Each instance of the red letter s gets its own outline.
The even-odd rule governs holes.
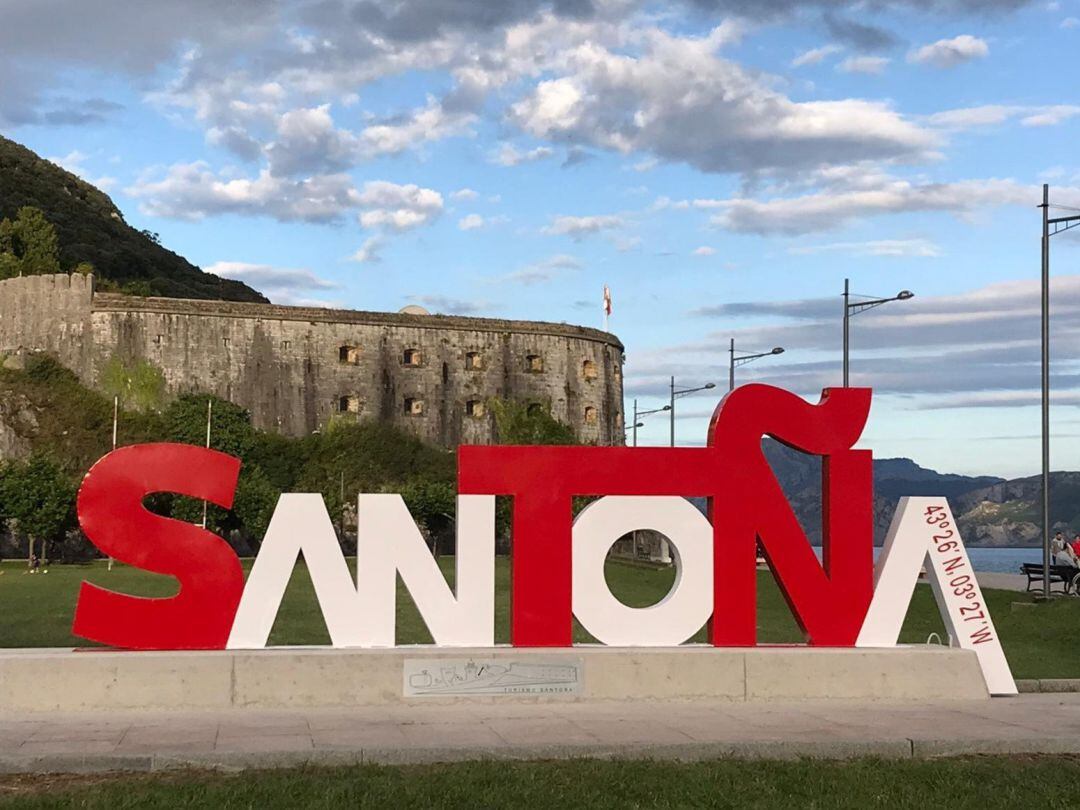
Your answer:
[[[72,631],[77,636],[113,646],[135,649],[224,649],[245,584],[238,556],[221,537],[199,527],[153,514],[143,504],[144,497],[155,492],[170,492],[209,501],[225,508],[231,508],[241,461],[224,453],[190,445],[161,443],[124,447],[107,454],[89,470],[78,493],[77,506],[80,527],[95,546],[116,559],[145,570],[175,577],[181,583],[176,597],[146,598],[115,592],[83,581],[76,607]]]

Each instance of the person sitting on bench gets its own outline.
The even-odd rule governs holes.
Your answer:
[[[1080,569],[1080,559],[1070,545],[1065,539],[1062,533],[1058,532],[1052,542],[1051,547],[1054,553],[1054,558],[1057,565],[1065,566]]]

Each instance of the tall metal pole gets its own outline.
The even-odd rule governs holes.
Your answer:
[[[670,382],[670,446],[675,447],[675,379],[672,375]]]
[[[210,450],[211,440],[212,405],[212,399],[208,399],[207,421],[206,430],[206,448]],[[202,528],[206,529],[207,525],[208,507],[208,503],[204,499],[202,513]]]
[[[729,365],[729,392],[733,391],[735,386],[735,343],[734,338],[730,338],[730,343],[729,356],[730,354]]]
[[[116,451],[118,440],[118,421],[119,397],[114,395],[113,423],[112,428],[112,449]],[[114,565],[114,558],[109,554],[107,564],[107,570],[112,572]]]
[[[633,436],[633,447],[637,447],[638,410],[636,397],[633,401],[633,419],[632,426]],[[638,556],[638,543],[637,530],[632,530],[632,557],[636,560]]]
[[[1050,594],[1049,570],[1050,566],[1050,478],[1049,397],[1049,243],[1050,236],[1048,219],[1049,201],[1049,185],[1044,183],[1042,209],[1043,218],[1042,227],[1041,262],[1041,377],[1042,489],[1043,571],[1043,598],[1049,600]]]
[[[849,387],[849,283],[849,279],[845,278],[844,285],[843,302],[844,306],[843,315],[843,349],[842,353],[843,379],[843,387]]]

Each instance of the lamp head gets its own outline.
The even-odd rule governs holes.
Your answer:
[[[783,347],[776,347],[771,350],[771,354],[776,355],[782,354],[785,351]]]
[[[914,297],[914,293],[908,290],[901,290],[896,297],[896,300],[906,300],[910,299]]]
[[[713,389],[716,387],[715,384],[710,382],[704,385],[703,388],[707,390],[709,389]]]
[[[669,404],[664,406],[659,410],[664,411],[670,411],[671,409],[671,405]]]

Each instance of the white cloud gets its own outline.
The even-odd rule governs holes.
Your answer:
[[[855,255],[893,257],[937,257],[941,255],[941,249],[934,243],[925,239],[902,239],[900,240],[874,240],[859,242],[839,242],[823,244],[795,246],[789,248],[788,252],[795,255],[810,255],[822,253],[839,252]]]
[[[497,283],[513,283],[528,286],[535,284],[550,282],[567,272],[581,269],[583,265],[576,257],[566,254],[557,254],[529,264],[513,272],[490,279]]]
[[[693,251],[693,255],[701,257],[706,257],[714,255],[716,252],[715,248],[708,246],[699,246]]]
[[[479,195],[477,192],[470,188],[461,188],[451,193],[450,197],[455,200],[462,201],[471,201],[477,199]]]
[[[437,191],[412,184],[400,185],[385,181],[368,181],[357,199],[358,205],[363,209],[360,215],[360,224],[366,228],[382,227],[398,231],[402,231],[429,224],[441,214],[443,209],[443,198]]]
[[[455,298],[443,295],[419,295],[410,297],[410,300],[422,305],[436,314],[444,314],[465,316],[476,315],[489,311],[493,306],[490,302],[481,300],[470,300]]]
[[[998,205],[1033,205],[1038,196],[1038,189],[1007,179],[968,180],[949,183],[917,183],[891,178],[869,188],[826,190],[795,197],[779,197],[764,201],[737,199],[721,201],[723,210],[712,218],[715,224],[733,231],[762,234],[796,234],[830,230],[861,218],[889,214],[922,211],[940,211],[963,213]]]
[[[333,302],[310,298],[303,294],[313,290],[329,290],[338,289],[339,285],[321,278],[306,269],[281,268],[269,265],[231,261],[219,261],[205,268],[206,271],[222,277],[244,282],[264,293],[273,303],[292,305],[328,307],[333,306]]]
[[[964,293],[940,296],[921,294],[917,287],[914,298],[883,307],[859,322],[852,366],[852,384],[872,386],[876,395],[901,394],[908,408],[974,407],[1015,398],[1024,404],[1036,404],[1039,384],[1039,332],[1040,286],[1037,278],[993,283]],[[726,374],[728,338],[735,337],[736,345],[765,347],[779,345],[789,349],[780,362],[755,367],[755,378],[816,398],[824,387],[838,384],[840,360],[837,342],[837,297],[825,296],[816,299],[734,302],[703,308],[693,314],[723,323],[723,331],[705,335],[701,341],[635,352],[627,384],[627,396],[662,393],[671,374],[692,379],[711,379]],[[1072,402],[1080,401],[1080,321],[1080,275],[1066,275],[1053,279],[1054,319],[1051,326],[1057,361],[1052,368],[1052,389]],[[886,295],[900,291],[886,280],[885,285],[867,291]],[[732,320],[759,319],[755,325],[731,329]]]
[[[827,44],[827,45],[802,52],[791,61],[791,67],[796,68],[811,65],[817,65],[827,58],[844,50],[842,46],[835,44]]]
[[[989,46],[985,40],[964,33],[951,39],[943,39],[912,50],[907,57],[909,62],[917,64],[925,64],[940,68],[951,68],[967,62],[986,57],[989,53]]]
[[[361,148],[366,157],[400,153],[426,142],[441,140],[450,137],[469,133],[470,127],[476,120],[476,116],[470,112],[448,112],[441,103],[429,96],[426,106],[412,110],[404,120],[368,126],[361,131],[359,137]]]
[[[1069,29],[1073,29],[1080,28],[1080,18],[1074,17],[1067,17],[1061,21],[1060,28],[1068,30]]]
[[[927,120],[933,125],[945,128],[962,130],[976,127],[997,125],[1003,123],[1016,115],[1025,108],[1008,105],[981,105],[977,106],[942,111],[929,116]]]
[[[193,163],[172,165],[162,173],[152,171],[145,173],[124,192],[141,201],[140,209],[145,215],[197,221],[211,215],[229,213],[270,216],[281,221],[332,221],[358,204],[358,196],[350,178],[344,174],[320,175],[305,179],[292,179],[273,176],[268,169],[264,169],[254,178],[221,176],[212,171],[207,163],[199,161]]]
[[[326,104],[313,108],[297,109],[284,113],[277,122],[276,139],[266,148],[271,173],[276,176],[287,176],[302,174],[339,172],[351,167],[357,160],[358,143],[352,133],[336,128],[330,113],[330,104]]]
[[[381,237],[373,236],[364,240],[356,252],[349,257],[351,261],[362,263],[376,263],[381,261],[380,251],[384,245],[384,241]]]
[[[503,144],[500,148],[492,157],[492,162],[505,167],[510,167],[546,159],[554,156],[554,151],[551,147],[542,146],[523,152],[510,144]]]
[[[551,224],[543,228],[542,232],[548,235],[560,235],[569,236],[575,240],[604,231],[616,229],[623,226],[624,221],[620,216],[612,215],[570,216],[564,214],[553,218]]]
[[[117,182],[116,178],[109,176],[93,176],[83,165],[89,156],[76,149],[61,157],[48,157],[47,160],[59,166],[101,190],[108,191],[115,186]]]
[[[980,127],[995,126],[1016,118],[1025,126],[1048,126],[1060,124],[1070,118],[1080,114],[1080,105],[1048,105],[1044,106],[1004,105],[998,104],[976,106],[942,111],[928,116],[926,120],[931,125],[952,130],[965,130]]]
[[[293,109],[276,116],[274,139],[264,149],[273,175],[289,175],[338,172],[350,168],[362,161],[385,155],[395,155],[428,142],[466,133],[475,116],[470,113],[447,113],[437,100],[429,98],[426,106],[412,110],[404,116],[383,123],[367,125],[357,134],[336,126],[328,103],[314,107]],[[207,139],[213,143],[224,146],[249,159],[257,157],[260,151],[259,143],[244,126],[232,125],[225,127],[211,127],[207,132]]]
[[[1031,127],[1054,126],[1080,114],[1080,106],[1074,105],[1054,105],[1032,113],[1021,120],[1022,125]]]
[[[837,67],[840,72],[857,74],[876,75],[880,75],[891,61],[885,57],[860,55],[862,56],[851,56],[841,62]]]
[[[561,75],[543,81],[510,108],[509,119],[534,137],[626,153],[646,152],[660,159],[687,163],[703,171],[750,173],[765,170],[792,170],[871,159],[911,160],[925,157],[939,143],[936,135],[899,115],[885,103],[851,99],[832,101],[795,102],[774,89],[775,82],[748,72],[715,54],[715,43],[705,38],[679,38],[651,29],[641,35],[644,53],[634,56],[590,42],[566,51]]]
[[[481,228],[485,225],[485,221],[483,217],[477,214],[470,214],[458,220],[458,228],[463,231],[475,230]]]

